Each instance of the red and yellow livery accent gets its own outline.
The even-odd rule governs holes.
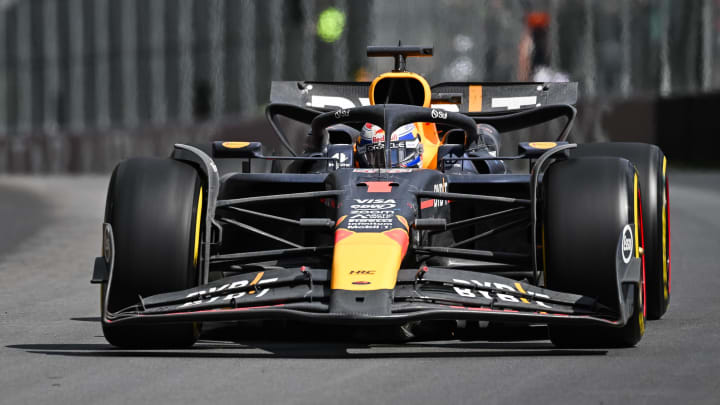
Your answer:
[[[367,232],[359,233],[342,228],[336,231],[331,280],[331,289],[362,291],[385,289],[393,289],[396,283],[398,270],[407,250],[409,242],[408,232],[402,228],[395,228],[382,232]]]

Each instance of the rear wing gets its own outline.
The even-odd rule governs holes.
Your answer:
[[[485,83],[481,82],[459,83],[448,82],[431,86],[432,96],[432,107],[460,113],[499,112],[511,110],[528,109],[543,106],[563,104],[575,105],[577,101],[577,82],[521,83]],[[322,82],[272,81],[270,103],[281,103],[326,110],[343,109],[369,105],[370,82]]]

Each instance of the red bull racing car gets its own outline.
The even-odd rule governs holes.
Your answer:
[[[119,347],[174,347],[191,345],[198,339],[201,322],[227,320],[286,320],[362,328],[416,325],[436,321],[479,321],[548,325],[550,340],[559,347],[634,346],[643,336],[647,318],[658,319],[667,309],[670,293],[670,238],[667,161],[659,147],[636,143],[578,144],[567,142],[576,113],[577,83],[443,83],[432,86],[421,76],[406,70],[407,57],[432,56],[432,48],[412,46],[368,47],[368,56],[395,58],[395,68],[368,83],[274,82],[266,116],[288,154],[268,157],[248,133],[246,142],[215,142],[209,145],[176,145],[169,159],[127,159],[117,166],[110,181],[102,237],[102,256],[96,259],[92,281],[101,285],[102,325],[106,340]],[[513,154],[500,153],[503,134],[557,120],[562,123],[559,133],[545,135],[553,141],[520,142]],[[308,126],[304,139],[291,139],[280,129],[279,116]],[[512,172],[509,167],[523,161],[528,169]]]

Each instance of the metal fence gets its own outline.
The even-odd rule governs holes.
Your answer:
[[[199,121],[217,122],[256,114],[268,98],[270,80],[318,79],[329,80],[352,80],[366,78],[389,68],[389,61],[365,59],[365,45],[403,43],[435,46],[435,57],[410,62],[410,68],[428,76],[431,82],[462,80],[506,81],[533,78],[526,68],[540,63],[564,78],[581,82],[582,100],[606,100],[711,91],[720,87],[720,74],[714,72],[720,61],[720,0],[373,0],[0,0],[0,138],[32,134],[105,133],[109,130],[184,126]]]
[[[20,133],[64,130],[81,131],[183,123],[255,112],[259,104],[267,101],[270,79],[296,79],[321,77],[345,78],[345,68],[328,69],[323,66],[337,56],[335,49],[347,50],[345,43],[349,39],[366,44],[366,36],[352,33],[364,33],[368,18],[366,2],[302,2],[286,0],[253,1],[249,0],[5,0],[0,3],[0,85],[0,133]],[[345,34],[332,46],[323,44],[317,38],[315,25],[316,13],[333,5],[343,8],[348,16]],[[319,56],[327,51],[328,47],[335,55]],[[341,60],[351,59],[345,50]]]
[[[718,12],[719,0],[557,0],[503,1],[439,0],[433,1],[398,0],[375,2],[372,12],[374,25],[372,42],[388,43],[401,38],[436,45],[436,57],[421,66],[436,80],[464,80],[468,79],[497,81],[518,80],[518,62],[521,58],[523,40],[529,33],[528,16],[537,11],[546,15],[548,66],[566,74],[570,80],[579,81],[584,95],[590,97],[622,97],[706,91],[720,87],[720,75],[713,71],[720,63],[720,22]],[[397,22],[398,15],[403,15],[402,23]]]

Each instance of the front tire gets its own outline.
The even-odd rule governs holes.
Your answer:
[[[188,165],[171,159],[140,158],[123,161],[116,167],[110,182],[107,199],[105,221],[112,226],[115,246],[114,265],[108,291],[106,284],[101,287],[101,306],[113,312],[138,303],[138,297],[186,289],[198,284],[198,255],[200,232],[200,219],[202,212],[202,191],[200,179],[195,169]],[[199,324],[124,325],[102,322],[103,332],[108,342],[115,346],[126,348],[184,347],[193,345],[199,336]]]
[[[578,294],[595,298],[602,304],[619,312],[618,282],[616,273],[618,241],[627,224],[635,224],[640,213],[635,169],[628,160],[616,158],[581,158],[555,163],[549,168],[544,177],[544,193],[545,199],[543,232],[544,266],[547,287],[554,290]],[[598,326],[581,326],[549,325],[550,340],[558,347],[626,347],[635,345],[642,337],[645,325],[643,281],[641,287],[626,285],[622,288],[633,288],[633,310],[627,324],[621,328]],[[639,227],[632,227],[635,240],[642,242]],[[632,253],[637,259],[639,247]]]
[[[666,313],[670,299],[670,254],[669,191],[669,182],[667,174],[667,160],[661,149],[654,145],[639,143],[596,143],[579,145],[577,149],[572,152],[573,157],[609,156],[624,158],[633,163],[637,170],[641,187],[642,204],[644,217],[643,224],[643,229],[645,240],[645,257],[647,292],[647,317],[652,320],[659,319]]]

